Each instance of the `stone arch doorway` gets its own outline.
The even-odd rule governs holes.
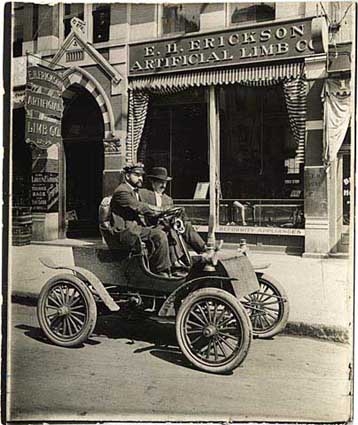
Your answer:
[[[106,124],[103,118],[103,113],[95,96],[84,87],[79,81],[67,86],[63,94],[64,104],[64,112],[62,120],[62,133],[64,152],[63,170],[64,180],[65,231],[68,238],[85,238],[98,236],[98,207],[102,197],[104,158],[104,149],[103,142],[106,132]]]

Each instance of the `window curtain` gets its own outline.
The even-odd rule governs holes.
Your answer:
[[[324,114],[325,130],[323,160],[327,167],[337,156],[339,150],[343,142],[348,129],[351,117],[351,95],[350,80],[345,80],[326,80],[322,94],[324,105]]]
[[[304,155],[305,137],[307,106],[307,83],[303,78],[299,77],[283,82],[283,87],[286,104],[290,126],[293,137],[296,143],[296,151],[299,162],[304,163]]]
[[[129,104],[128,127],[127,136],[126,163],[133,163],[137,162],[137,153],[138,149],[141,139],[147,115],[148,111],[149,99],[149,94],[145,92],[141,91],[137,91],[129,90]]]

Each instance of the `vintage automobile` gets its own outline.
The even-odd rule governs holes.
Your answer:
[[[71,347],[79,345],[88,339],[94,330],[97,319],[97,312],[115,312],[134,309],[155,320],[175,324],[177,341],[185,357],[196,367],[204,371],[215,373],[227,373],[240,365],[247,355],[253,335],[266,338],[274,336],[283,329],[288,320],[289,308],[287,296],[280,284],[251,265],[243,244],[236,254],[224,256],[217,247],[209,260],[199,255],[190,256],[182,237],[183,229],[182,208],[173,206],[160,217],[176,231],[185,251],[186,275],[178,277],[161,277],[150,271],[146,246],[139,241],[137,247],[129,253],[119,249],[109,249],[105,244],[86,247],[72,247],[75,266],[56,265],[50,258],[40,258],[41,262],[47,267],[65,271],[48,280],[42,289],[38,300],[37,313],[41,328],[50,341],[60,346]],[[106,228],[102,226],[102,234],[106,240]]]

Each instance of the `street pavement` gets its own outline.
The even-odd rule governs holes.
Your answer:
[[[343,422],[349,419],[351,403],[351,349],[350,345],[315,339],[287,336],[277,336],[270,340],[253,340],[247,357],[241,366],[228,375],[215,375],[202,372],[191,367],[177,347],[174,328],[167,325],[160,325],[149,321],[131,322],[113,314],[99,319],[93,337],[81,347],[74,349],[58,347],[47,342],[39,328],[34,307],[14,303],[11,308],[8,384],[8,420],[29,423],[36,421],[47,422],[51,420],[74,421],[140,421],[217,421],[228,423],[232,421],[259,422]]]
[[[347,342],[351,340],[353,309],[353,283],[352,272],[353,268],[350,260],[338,258],[304,258],[300,256],[277,253],[250,251],[249,255],[252,262],[256,264],[270,263],[270,267],[263,271],[278,280],[286,290],[290,305],[290,311],[289,322],[286,328],[286,333],[324,338],[334,341]],[[59,272],[45,267],[39,262],[39,257],[46,256],[52,258],[57,264],[73,266],[74,262],[71,245],[85,243],[77,240],[64,240],[51,243],[35,244],[19,247],[10,247],[9,262],[9,295],[14,295],[21,298],[25,297],[36,298],[47,279]],[[231,255],[235,252],[224,248],[221,252],[222,256]]]

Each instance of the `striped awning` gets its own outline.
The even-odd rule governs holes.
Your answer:
[[[145,90],[164,91],[169,88],[172,91],[176,89],[181,90],[186,88],[202,86],[231,84],[238,83],[256,86],[266,86],[271,84],[275,84],[280,81],[303,76],[304,70],[304,63],[299,62],[293,63],[285,63],[270,65],[220,69],[213,69],[202,71],[174,73],[133,78],[129,82],[129,89],[134,90]]]

